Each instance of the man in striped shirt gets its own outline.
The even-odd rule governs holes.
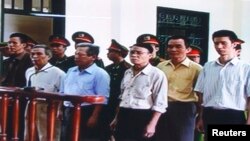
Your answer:
[[[217,60],[206,63],[198,78],[195,88],[195,90],[198,94],[200,103],[201,104],[198,119],[199,119],[196,126],[199,131],[205,131],[205,140],[207,140],[207,134],[206,130],[208,124],[250,124],[249,112],[246,119],[244,114],[245,110],[250,108],[249,100],[250,96],[250,65],[238,59],[235,52],[235,47],[240,43],[245,41],[240,40],[234,32],[229,30],[220,30],[215,32],[214,32],[212,37],[214,44],[216,50],[220,56]]]

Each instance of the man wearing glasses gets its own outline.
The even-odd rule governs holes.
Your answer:
[[[135,141],[153,140],[153,136],[154,136],[159,117],[166,111],[167,103],[167,88],[168,86],[166,77],[162,71],[155,67],[150,64],[149,61],[152,57],[153,48],[148,44],[136,44],[131,47],[129,57],[130,55],[130,60],[133,66],[125,72],[124,77],[121,84],[121,96],[120,94],[121,101],[119,105],[119,111],[116,116],[115,120],[111,123],[111,127],[114,127],[116,124],[116,128],[115,134],[116,140],[122,141],[127,140],[137,140]]]

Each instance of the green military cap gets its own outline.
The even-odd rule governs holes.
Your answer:
[[[158,38],[154,35],[150,34],[143,34],[139,36],[138,36],[136,40],[137,45],[138,43],[142,43],[155,44],[157,46],[159,46],[159,42]]]
[[[117,42],[116,40],[112,39],[111,42],[111,44],[109,48],[107,49],[109,50],[113,50],[121,53],[123,58],[125,58],[127,55],[129,50],[124,46]]]
[[[81,31],[77,31],[79,32],[75,32],[72,36],[72,40],[77,43],[92,43],[93,44],[94,43],[94,39],[89,33]]]
[[[51,44],[59,44],[65,46],[65,47],[70,46],[70,42],[63,36],[59,35],[51,35],[49,38],[50,45]]]
[[[27,44],[31,46],[35,46],[37,43],[38,45],[37,41],[36,41],[32,38],[28,36],[27,39]]]

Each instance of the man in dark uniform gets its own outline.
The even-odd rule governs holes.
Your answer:
[[[136,42],[137,43],[143,43],[150,44],[153,48],[154,49],[152,55],[153,55],[151,59],[150,60],[151,65],[156,66],[161,62],[165,60],[166,59],[160,58],[157,54],[157,53],[159,50],[159,42],[158,38],[154,35],[150,34],[143,34],[139,36],[138,35]]]
[[[26,86],[26,82],[25,73],[28,68],[32,66],[33,66],[29,53],[26,52],[24,48],[26,47],[27,43],[27,35],[26,35],[22,33],[12,33],[9,38],[8,45],[10,49],[11,55],[6,61],[4,68],[6,68],[6,76],[1,84],[2,86],[21,87],[22,87]],[[23,140],[24,132],[24,117],[25,109],[27,101],[25,98],[20,98],[20,103],[19,124],[19,132],[18,134],[19,140]],[[8,113],[7,134],[7,140],[11,140],[12,132],[12,116],[13,118],[12,111],[12,105],[9,105],[8,109]]]
[[[115,117],[116,109],[118,106],[120,101],[118,98],[120,94],[120,87],[122,79],[123,79],[124,73],[127,69],[131,67],[131,65],[127,62],[126,62],[124,58],[126,57],[128,53],[128,49],[122,45],[117,42],[117,41],[113,39],[112,38],[110,47],[108,48],[108,52],[107,56],[113,63],[105,67],[106,71],[109,73],[111,79],[110,86],[110,95],[108,105],[104,108],[102,116],[103,116],[103,120],[104,129],[102,130],[103,134],[103,140],[108,141],[108,140],[111,135],[110,129],[109,125],[114,118]]]
[[[89,43],[94,44],[94,39],[89,33],[81,31],[77,31],[79,32],[75,32],[72,36],[72,40],[75,42],[75,46],[79,43]],[[101,58],[98,57],[95,61],[96,65],[102,68],[104,68],[104,64]],[[70,60],[71,59],[75,60],[73,59],[74,57],[74,56],[70,56]]]
[[[65,54],[66,49],[69,45],[70,47],[70,42],[64,37],[60,35],[52,35],[49,37],[49,41],[50,47],[52,51],[52,57],[49,61],[52,65],[56,66],[65,72],[71,67],[75,66],[74,60],[68,58]]]

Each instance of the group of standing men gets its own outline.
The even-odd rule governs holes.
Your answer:
[[[4,63],[7,70],[6,76],[1,85],[8,86],[17,86],[19,87],[30,86],[49,92],[59,92],[63,94],[104,96],[106,101],[102,104],[91,104],[83,103],[81,110],[82,115],[81,119],[80,140],[90,139],[109,140],[112,134],[117,141],[133,140],[140,141],[194,141],[194,135],[195,127],[201,132],[205,132],[205,141],[207,136],[207,125],[212,124],[250,124],[250,119],[248,114],[245,118],[244,112],[250,108],[250,65],[240,60],[237,56],[236,47],[245,41],[240,40],[234,32],[229,30],[220,30],[213,33],[212,39],[216,50],[220,56],[217,60],[206,63],[204,67],[189,59],[200,57],[193,55],[198,52],[188,44],[188,40],[185,36],[175,35],[168,38],[165,44],[165,49],[169,56],[169,60],[165,60],[157,56],[157,52],[160,44],[156,36],[149,34],[143,34],[138,37],[135,44],[131,46],[129,50],[115,40],[111,39],[111,44],[108,49],[108,57],[113,63],[105,67],[98,56],[100,47],[94,44],[94,39],[88,32],[77,32],[72,35],[72,40],[75,41],[75,55],[68,57],[64,54],[66,47],[70,45],[69,41],[61,35],[53,35],[49,37],[49,48],[45,45],[37,44],[32,47],[30,53],[23,50],[27,44],[27,36],[20,33],[15,33],[11,35],[8,44],[10,51],[10,56]],[[70,140],[70,136],[72,113],[72,109],[73,105],[67,101],[62,102],[58,102],[58,120],[55,140]],[[46,103],[43,101],[38,101],[37,110],[37,122],[38,137],[40,141],[46,140],[46,115]],[[26,104],[25,98],[21,105],[23,105],[23,113],[19,116],[24,116]],[[128,54],[132,65],[125,61],[124,59]],[[19,136],[21,140],[28,140],[21,132]],[[24,131],[24,126],[19,131]],[[8,132],[8,137],[11,133],[12,132]],[[63,113],[60,113],[62,107]]]

